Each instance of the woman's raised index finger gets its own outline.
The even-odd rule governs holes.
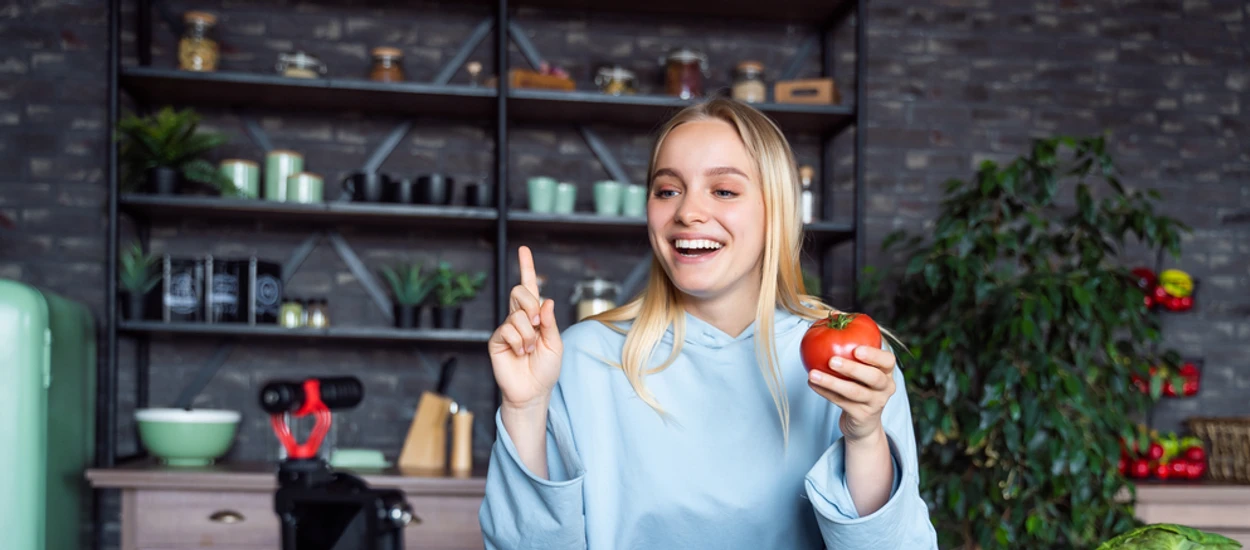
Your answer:
[[[532,254],[530,250],[527,246],[520,246],[518,251],[521,283],[528,290],[537,298],[540,295],[537,287],[537,281]]]

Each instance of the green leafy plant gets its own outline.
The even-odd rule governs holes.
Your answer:
[[[907,347],[898,354],[906,375],[921,457],[920,483],[944,548],[1090,548],[1137,525],[1130,503],[1116,499],[1122,490],[1134,488],[1117,470],[1122,441],[1156,397],[1134,387],[1132,375],[1146,376],[1150,366],[1177,361],[1178,354],[1156,350],[1160,334],[1157,321],[1144,307],[1143,295],[1120,257],[1130,245],[1179,255],[1184,224],[1154,211],[1159,193],[1125,189],[1102,138],[1061,137],[1035,141],[1030,152],[1007,164],[983,163],[972,181],[950,180],[935,224],[920,236],[897,232],[886,237],[883,248],[901,259],[902,274],[867,273],[860,295],[867,305]],[[875,288],[885,282],[897,286],[888,293]]]
[[[121,142],[119,159],[122,170],[122,188],[127,191],[136,191],[145,182],[147,171],[152,168],[162,167],[174,169],[186,180],[206,185],[219,191],[224,195],[238,195],[237,191],[229,178],[224,175],[210,162],[202,156],[229,141],[224,134],[199,131],[200,116],[191,109],[176,111],[169,107],[164,107],[153,115],[141,117],[133,114],[128,114],[117,122],[117,137]]]
[[[135,242],[121,252],[119,259],[119,285],[124,291],[137,295],[144,295],[153,289],[161,279],[161,275],[157,269],[157,265],[160,261],[159,256],[152,254],[145,254],[140,244]]]
[[[437,297],[439,306],[445,308],[455,307],[474,298],[484,285],[486,277],[486,272],[479,272],[472,274],[456,271],[446,262],[440,262],[437,274]]]
[[[380,270],[391,286],[395,301],[402,305],[419,305],[425,300],[437,282],[435,274],[428,273],[423,274],[423,266],[419,264],[402,264],[392,267],[384,267]]]

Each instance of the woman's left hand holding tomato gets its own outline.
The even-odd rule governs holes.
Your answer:
[[[849,443],[884,434],[881,415],[886,404],[896,389],[893,373],[896,363],[896,356],[889,351],[860,344],[853,351],[854,360],[833,356],[829,362],[829,369],[847,378],[845,379],[813,369],[809,375],[809,387],[842,409],[840,427],[844,437]]]

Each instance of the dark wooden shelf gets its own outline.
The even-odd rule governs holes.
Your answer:
[[[516,89],[509,92],[509,113],[517,122],[532,123],[604,124],[650,130],[659,127],[670,115],[695,101],[660,95],[637,95],[615,96],[589,91],[568,91],[525,89]],[[838,131],[854,122],[855,116],[853,107],[838,105],[814,105],[764,103],[754,105],[775,121],[784,131],[828,135]]]
[[[749,0],[581,0],[518,0],[515,5],[599,14],[605,13],[686,16],[707,18],[800,23],[823,24],[853,8],[856,0],[787,0],[783,2],[756,2]]]
[[[134,334],[153,334],[203,336],[229,336],[246,338],[283,339],[295,340],[302,339],[342,341],[402,342],[465,345],[485,344],[491,335],[490,331],[434,329],[417,329],[405,330],[386,327],[330,327],[325,329],[303,328],[292,329],[274,325],[250,325],[238,323],[163,322],[159,321],[120,321],[118,327],[123,332]]]
[[[126,194],[119,199],[119,205],[125,212],[150,218],[177,219],[192,217],[207,217],[275,221],[308,221],[328,223],[347,222],[361,224],[398,225],[492,229],[498,217],[495,209],[461,206],[405,205],[399,204],[336,202],[305,204],[262,200],[197,196]]]
[[[279,75],[232,72],[200,73],[149,67],[125,67],[119,77],[121,87],[137,100],[153,105],[176,104],[195,104],[231,107],[263,107],[279,109],[305,109],[338,111],[353,110],[464,119],[480,119],[481,123],[493,122],[496,92],[495,88],[440,85],[412,82],[384,83],[361,79],[307,79],[283,77]]]
[[[545,214],[526,211],[513,211],[508,213],[508,226],[522,232],[535,232],[561,234],[576,236],[596,236],[607,235],[646,238],[646,218],[637,218],[606,216],[585,212],[570,214]],[[834,245],[852,239],[855,233],[851,223],[817,222],[804,227],[808,241],[818,245]]]

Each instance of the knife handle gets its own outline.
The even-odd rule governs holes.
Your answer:
[[[472,435],[473,413],[463,408],[452,416],[452,444],[450,469],[456,473],[466,473],[472,470]]]

